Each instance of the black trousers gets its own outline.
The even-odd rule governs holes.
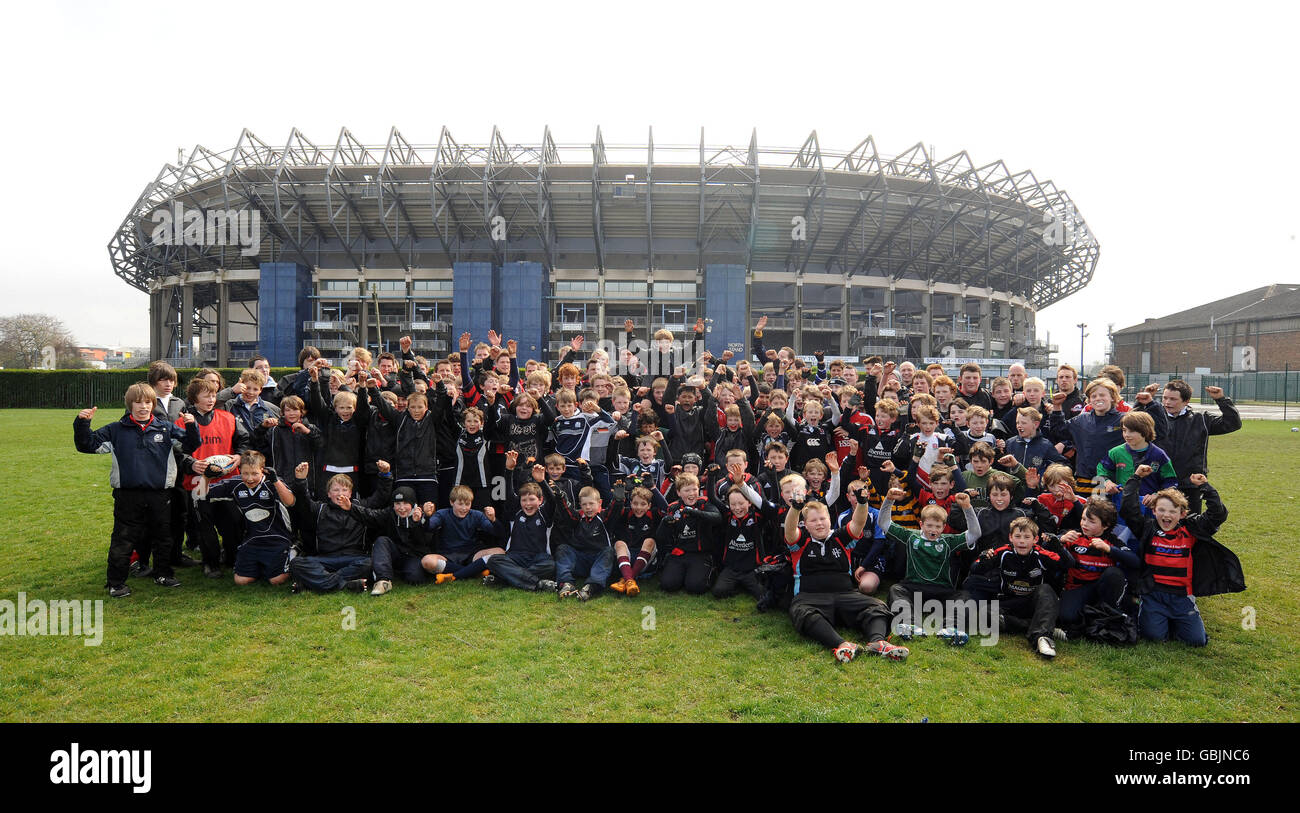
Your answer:
[[[1039,584],[1029,596],[1001,597],[999,603],[1000,612],[1009,618],[1028,619],[1027,639],[1033,646],[1039,637],[1052,637],[1058,616],[1059,600],[1054,590],[1048,584]]]
[[[795,628],[800,634],[813,639],[830,648],[836,648],[845,641],[836,630],[836,625],[849,626],[862,631],[867,637],[867,643],[886,638],[892,613],[883,602],[855,591],[816,593],[801,592],[791,601],[790,614]]]
[[[765,589],[755,570],[741,571],[724,568],[719,571],[718,577],[712,589],[712,593],[715,597],[722,598],[733,595],[741,588],[756,598],[761,598]]]
[[[170,524],[171,515],[170,489],[119,489],[113,489],[114,506],[113,513],[114,518],[107,563],[107,583],[111,586],[124,585],[128,575],[131,553],[144,545],[150,545],[153,551],[155,576],[172,576],[171,554],[172,544]]]
[[[690,553],[679,556],[670,556],[665,563],[660,574],[660,587],[667,592],[675,592],[683,589],[690,594],[699,595],[708,591],[710,578],[712,571],[712,563],[709,556],[699,553]]]

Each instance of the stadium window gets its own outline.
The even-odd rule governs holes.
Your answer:
[[[452,281],[448,280],[415,280],[413,283],[413,289],[419,291],[451,291],[453,287]]]
[[[327,280],[320,282],[321,291],[357,292],[360,286],[356,280]]]
[[[655,282],[653,286],[653,293],[655,297],[666,296],[678,297],[687,296],[694,297],[696,294],[696,287],[695,283],[678,282]]]
[[[598,293],[598,282],[558,281],[554,284],[556,293],[564,292],[569,293],[575,292],[582,293]]]

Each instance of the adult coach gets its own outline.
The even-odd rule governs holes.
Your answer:
[[[1156,437],[1156,444],[1169,455],[1178,478],[1179,488],[1188,499],[1190,513],[1198,513],[1201,509],[1200,489],[1189,482],[1191,474],[1208,474],[1208,436],[1227,434],[1241,429],[1241,418],[1230,398],[1226,397],[1221,387],[1205,387],[1206,391],[1220,409],[1220,414],[1194,411],[1190,406],[1192,390],[1184,380],[1175,379],[1168,383],[1162,395],[1162,404],[1167,417],[1167,427],[1164,433]]]

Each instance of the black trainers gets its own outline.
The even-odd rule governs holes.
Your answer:
[[[543,579],[538,581],[536,590],[541,591],[557,591],[559,586],[556,581],[548,579]]]
[[[595,597],[595,595],[590,584],[586,584],[577,592],[576,596],[579,601],[585,602],[590,600]]]
[[[213,579],[218,579],[222,577],[222,573],[221,568],[206,564],[203,567],[203,575],[208,578]]]
[[[185,554],[181,554],[173,564],[177,567],[192,567],[198,565],[200,562]]]
[[[559,586],[558,598],[572,598],[577,596],[579,591],[573,583],[566,582]]]
[[[487,575],[482,577],[481,583],[485,586],[490,586],[496,584],[496,577],[490,573]]]
[[[133,577],[148,578],[153,577],[154,573],[153,568],[146,565],[141,565],[138,560],[130,566],[129,575]]]
[[[347,580],[344,585],[344,589],[354,592],[364,592],[367,590],[368,582],[367,578],[358,578]]]
[[[130,596],[132,593],[131,589],[125,584],[118,585],[109,587],[109,596],[116,598],[121,598]]]
[[[181,586],[181,584],[176,578],[165,576],[161,576],[161,575],[154,578],[154,583],[160,587],[175,588]]]
[[[295,580],[291,584],[290,590],[291,594],[298,594],[304,592],[305,588],[300,582]]]

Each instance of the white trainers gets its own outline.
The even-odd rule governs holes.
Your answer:
[[[1040,636],[1037,641],[1037,653],[1046,658],[1054,658],[1057,653],[1051,638],[1044,636]]]
[[[392,589],[392,582],[389,580],[377,580],[369,594],[373,596],[377,596],[385,594]]]

